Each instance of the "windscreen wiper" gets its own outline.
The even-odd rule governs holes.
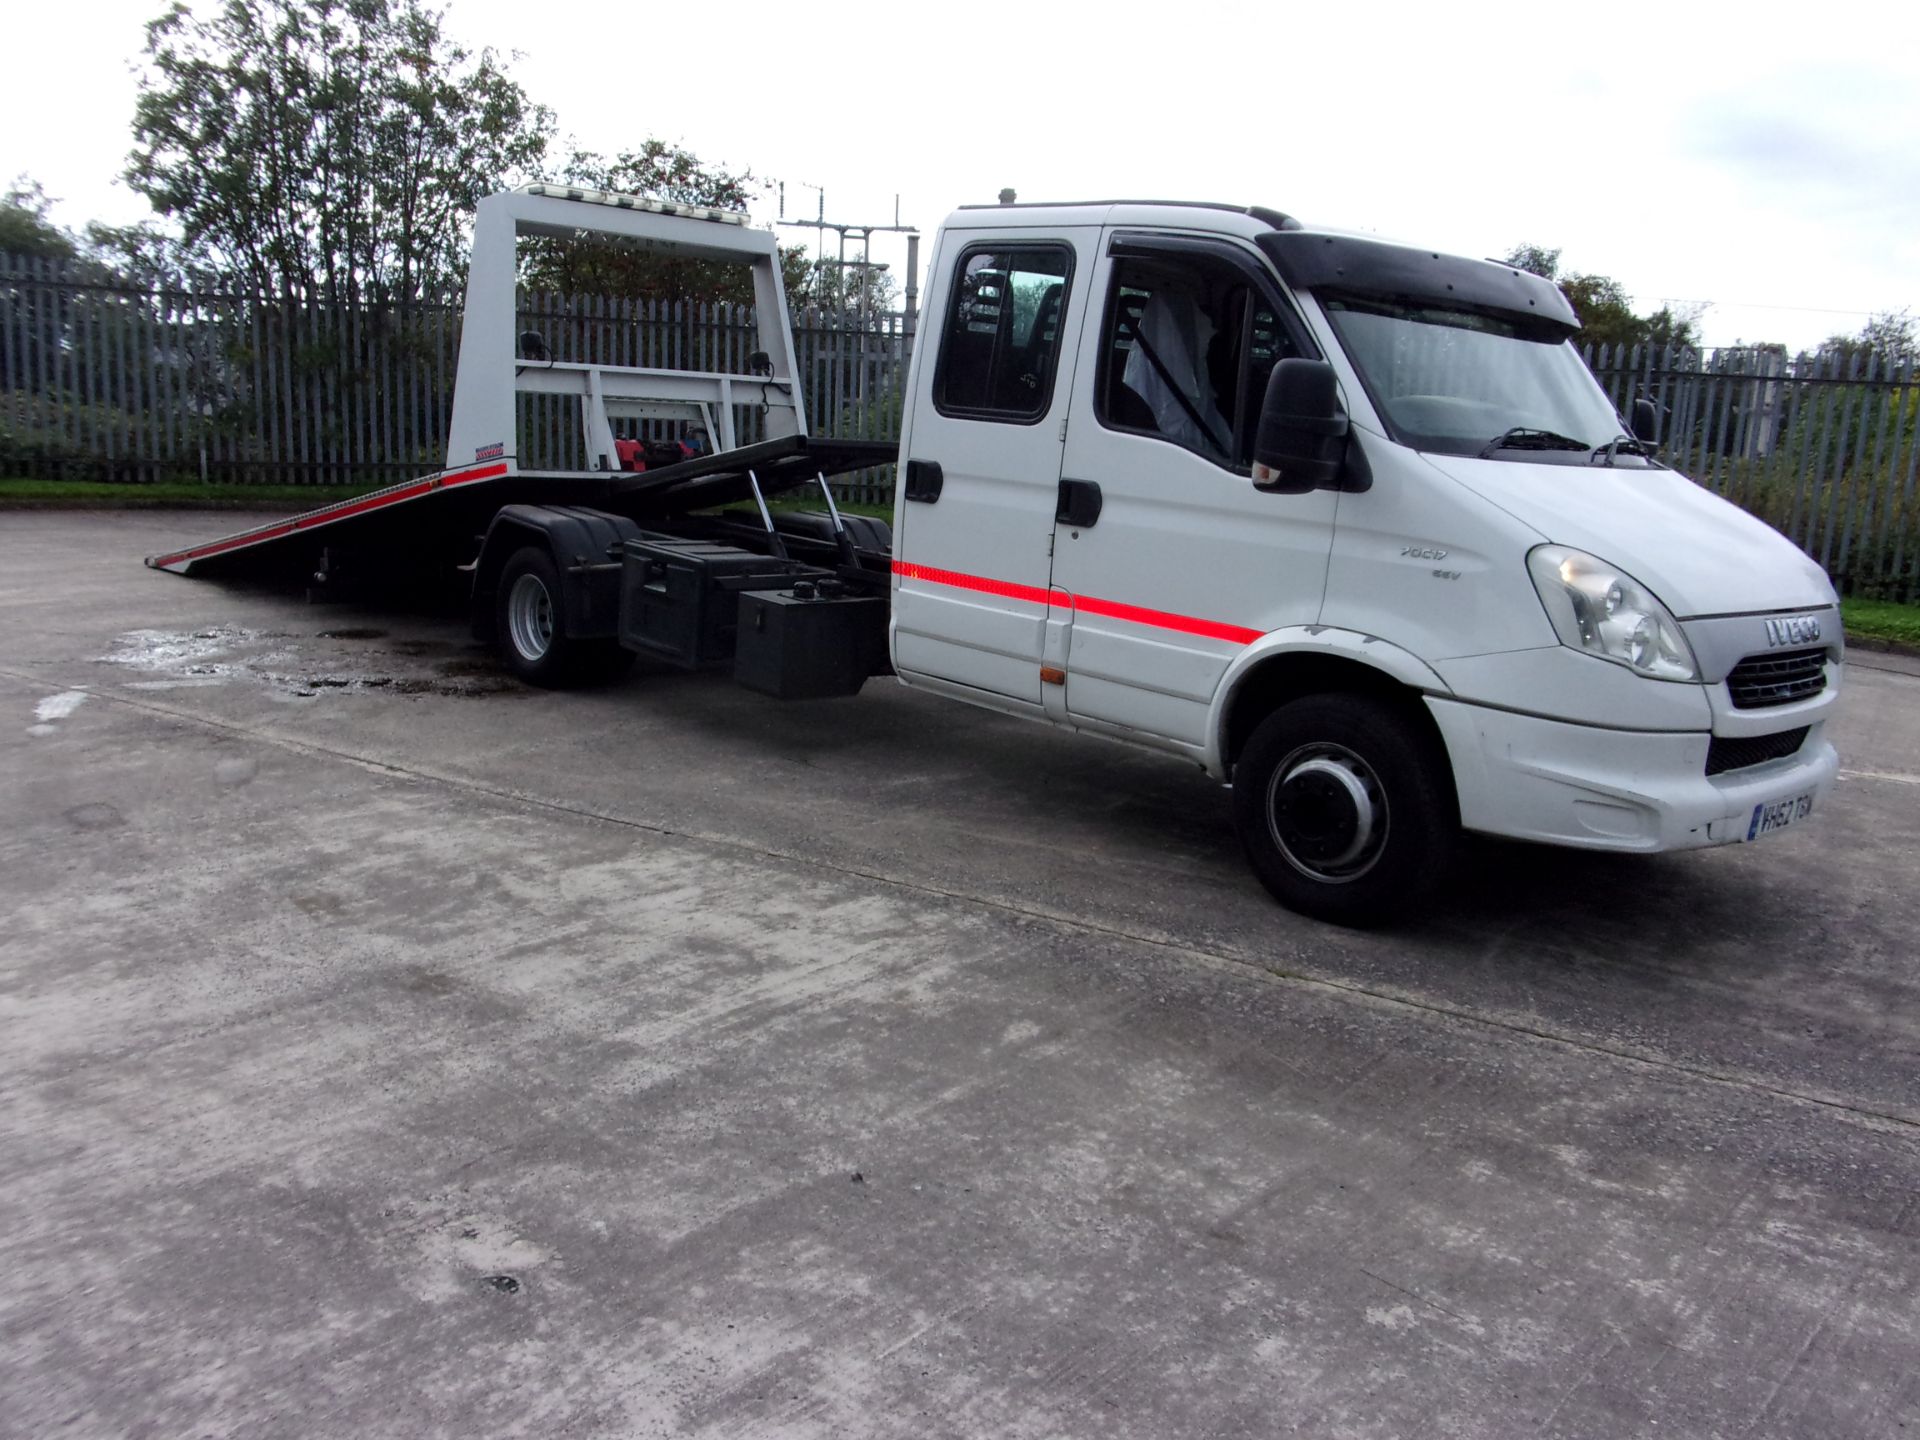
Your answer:
[[[1622,452],[1640,456],[1656,468],[1662,468],[1656,458],[1656,450],[1636,437],[1622,433],[1606,444],[1594,448],[1590,461],[1612,466],[1617,455]]]
[[[1587,443],[1549,430],[1526,427],[1515,427],[1494,438],[1480,453],[1480,458],[1487,458],[1501,450],[1573,450],[1586,451],[1592,448]]]

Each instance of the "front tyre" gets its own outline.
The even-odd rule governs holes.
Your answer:
[[[1382,924],[1420,905],[1451,869],[1459,843],[1457,808],[1445,753],[1436,735],[1404,707],[1370,695],[1336,693],[1304,697],[1281,706],[1254,731],[1233,769],[1235,825],[1253,871],[1276,899],[1294,911],[1350,927]]]
[[[546,688],[564,688],[613,680],[630,666],[633,656],[608,639],[578,639],[567,635],[559,574],[549,553],[543,547],[526,546],[512,554],[502,569],[496,593],[495,631],[502,656],[509,668],[523,681]]]

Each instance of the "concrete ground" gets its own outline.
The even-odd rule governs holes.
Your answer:
[[[232,526],[229,516],[0,514],[0,1432],[10,1435],[1889,1436],[1920,1430],[1920,665],[1863,655],[1837,726],[1846,779],[1813,822],[1756,846],[1635,862],[1483,844],[1446,909],[1418,929],[1346,934],[1277,910],[1240,863],[1221,790],[1181,765],[871,683],[859,700],[780,707],[711,678],[643,674],[602,694],[535,694],[505,680],[455,621],[370,613],[144,571],[140,555]]]

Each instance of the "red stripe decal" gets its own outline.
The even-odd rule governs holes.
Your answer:
[[[1066,591],[1055,589],[1050,593],[1060,599],[1051,601],[1048,589],[1009,583],[895,560],[892,567],[897,576],[1019,600],[1043,606],[1054,605],[1088,614],[1123,620],[1132,623],[1244,645],[1262,638],[1261,630],[1080,595],[1069,596]]]
[[[1260,639],[1264,631],[1195,617],[1185,616],[1079,595],[1074,597],[1074,607],[1077,611],[1244,645]]]
[[[508,465],[503,462],[456,472],[443,476],[440,483],[444,488],[502,476],[507,473]]]
[[[401,488],[324,508],[290,520],[222,539],[196,548],[156,558],[151,563],[158,569],[206,558],[248,545],[262,543],[425,495],[436,489],[499,477],[507,474],[508,466],[505,462],[455,472],[414,482]]]
[[[371,496],[297,518],[294,522],[295,529],[306,529],[380,508],[386,505],[415,498],[428,493],[435,487],[432,481],[422,481],[385,495]]]
[[[1023,601],[1044,607],[1049,605],[1049,591],[1045,588],[1022,585],[896,561],[892,566],[894,573],[903,577]]]
[[[278,538],[293,532],[292,522],[285,522],[254,531],[250,531],[186,551],[158,558],[154,563],[160,567],[207,557],[247,544]]]

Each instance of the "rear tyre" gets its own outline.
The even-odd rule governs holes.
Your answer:
[[[1370,695],[1336,693],[1304,697],[1280,707],[1254,731],[1233,770],[1233,798],[1236,827],[1251,867],[1268,890],[1288,909],[1337,924],[1360,927],[1384,924],[1421,906],[1450,871],[1460,843],[1457,810],[1446,753],[1435,735],[1402,707]]]
[[[496,591],[495,631],[503,659],[514,674],[528,683],[545,688],[567,688],[613,680],[630,668],[634,656],[609,639],[577,639],[567,635],[560,577],[549,553],[543,547],[526,546],[511,555],[503,568]]]

